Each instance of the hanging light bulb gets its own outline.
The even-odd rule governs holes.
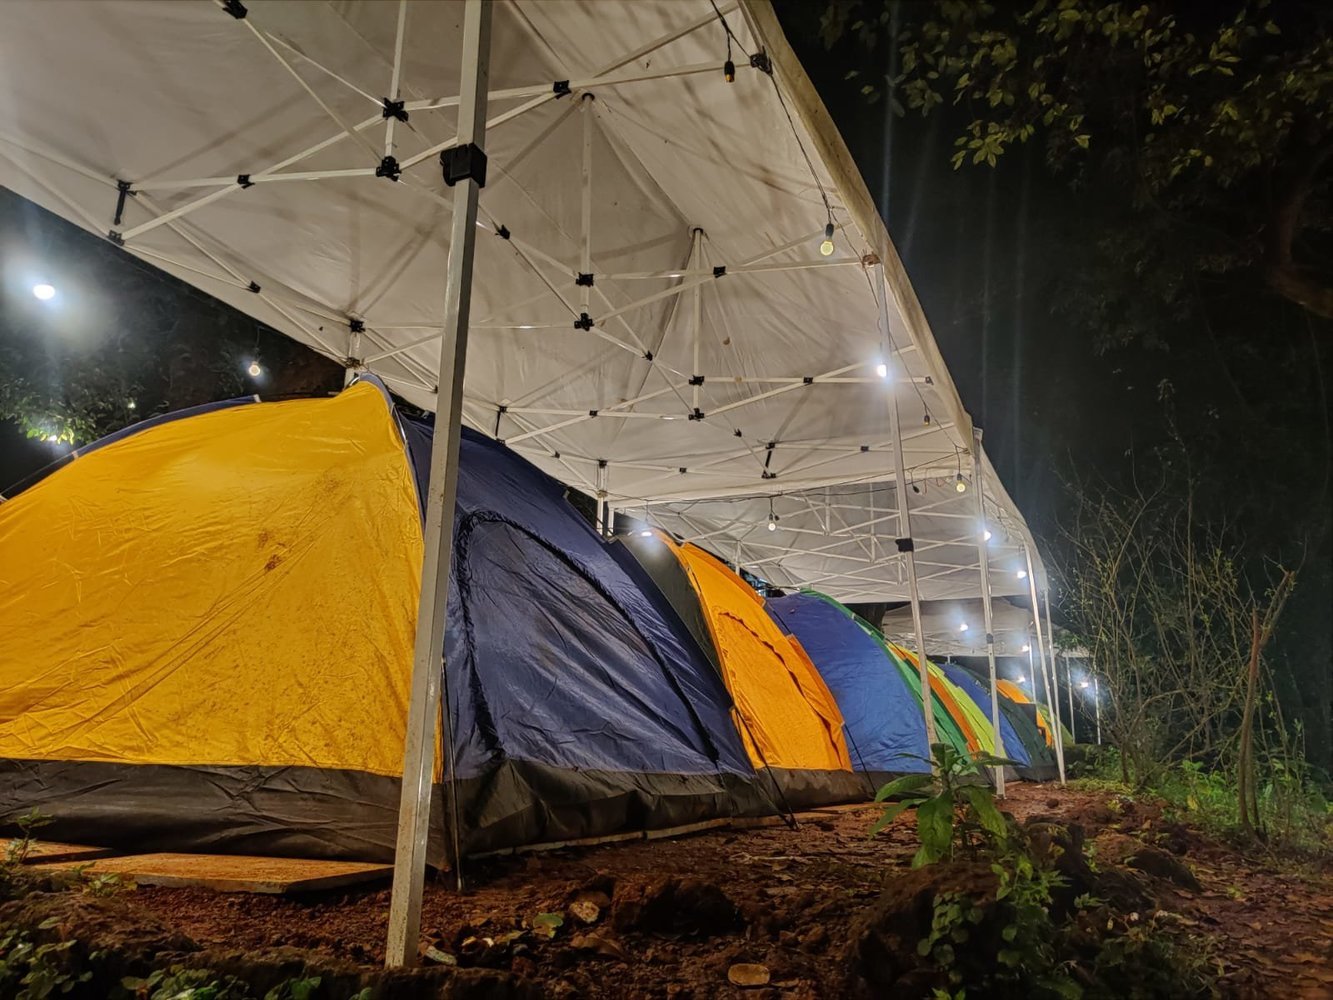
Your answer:
[[[1016,572],[1016,578],[1020,580],[1026,579],[1027,575],[1026,570],[1021,569]]]
[[[1025,653],[1030,652],[1031,648],[1029,644],[1024,644],[1021,648],[1021,652]]]
[[[967,484],[961,472],[956,475],[955,484],[955,491],[961,494],[967,491]]]
[[[48,283],[43,282],[34,285],[32,289],[33,296],[42,301],[49,301],[55,296],[56,292],[55,287]]]
[[[772,531],[776,531],[777,525],[775,519],[770,519],[767,525],[767,530]]]
[[[824,238],[819,247],[819,251],[821,255],[827,257],[833,254],[835,248],[833,237],[835,228],[834,223],[830,220],[826,225],[824,233]]]
[[[769,517],[767,525],[767,529],[771,532],[777,530],[777,522],[779,519],[775,512],[772,499],[770,499],[770,508]]]
[[[735,79],[735,64],[729,57],[724,64],[724,80],[728,83],[734,83]]]
[[[987,528],[983,532],[983,540],[988,542],[992,538],[992,534]]]
[[[1080,688],[1086,689],[1090,686],[1089,682],[1086,680],[1084,680],[1079,683]]]
[[[969,626],[966,622],[960,623],[959,630],[961,632],[965,632],[969,630]]]
[[[1021,684],[1026,683],[1026,676],[1020,675],[1017,679],[1017,683]]]
[[[253,378],[257,378],[262,374],[263,370],[259,363],[256,361],[252,361],[247,368],[247,373]]]
[[[881,378],[887,378],[888,374],[888,367],[886,363],[881,362],[876,367],[876,374]]]

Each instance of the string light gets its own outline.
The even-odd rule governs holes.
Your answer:
[[[770,497],[770,504],[769,519],[767,525],[767,529],[771,532],[776,531],[777,527],[777,522],[779,519],[774,510],[772,499]]]
[[[1086,689],[1090,686],[1089,682],[1086,680],[1084,680],[1079,683],[1080,688]]]
[[[965,632],[969,630],[969,625],[965,622],[960,623],[959,630],[961,632]]]
[[[888,367],[886,363],[881,362],[876,367],[876,374],[881,378],[887,378],[888,374]]]
[[[49,301],[55,296],[56,292],[55,287],[48,283],[39,283],[33,286],[32,291],[33,295],[38,299],[42,301]]]
[[[1026,579],[1027,575],[1026,570],[1021,569],[1016,572],[1016,578],[1020,580]]]
[[[1026,644],[1021,647],[1021,652],[1027,653],[1031,651],[1031,646],[1028,644]]]
[[[1020,675],[1017,679],[1017,683],[1021,684],[1026,683],[1026,676]]]
[[[826,225],[824,232],[824,238],[819,247],[819,251],[821,255],[827,257],[832,255],[835,248],[833,238],[835,228],[834,223],[830,220]]]
[[[989,542],[992,537],[992,533],[987,529],[983,529],[983,540]]]
[[[263,370],[259,363],[256,361],[252,361],[247,368],[247,373],[253,378],[257,378],[262,374]]]
[[[955,491],[961,494],[967,491],[967,485],[961,472],[957,474],[955,482]]]
[[[649,529],[645,529],[640,531],[640,535],[643,537],[651,537],[653,532]]]

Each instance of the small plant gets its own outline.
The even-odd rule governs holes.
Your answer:
[[[45,814],[34,808],[15,821],[20,831],[20,836],[9,841],[5,853],[4,861],[6,865],[17,865],[25,862],[36,843],[34,831],[53,822],[54,818]]]
[[[964,755],[945,743],[932,745],[932,773],[907,775],[882,786],[874,801],[889,803],[870,831],[871,837],[883,829],[907,809],[915,809],[921,846],[912,862],[914,868],[953,857],[955,845],[960,846],[972,857],[982,850],[1004,848],[1009,836],[1008,823],[996,806],[992,790],[985,782],[985,767],[1010,766],[1015,762],[988,754]]]

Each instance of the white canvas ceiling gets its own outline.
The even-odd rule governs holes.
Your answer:
[[[889,388],[898,392],[913,502],[930,509],[913,525],[926,599],[978,594],[975,495],[951,492],[958,470],[971,482],[972,429],[894,248],[847,151],[764,0],[657,0],[578,2],[497,1],[491,62],[487,182],[482,194],[463,418],[566,482],[734,558],[736,543],[757,572],[783,585],[813,585],[845,600],[904,599],[888,418]],[[0,8],[0,183],[190,282],[349,366],[375,372],[412,403],[434,408],[450,207],[437,155],[453,143],[462,5],[448,2],[246,2],[244,19],[211,2],[10,2]],[[1010,564],[1031,536],[989,465],[986,504],[996,593],[1019,593]],[[395,83],[409,120],[383,117]],[[729,41],[719,11],[733,32],[734,84],[723,79]],[[885,290],[890,345],[880,334],[877,285]],[[832,256],[818,251],[830,216],[836,229]],[[387,154],[398,164],[399,180],[375,175]],[[772,73],[749,64],[761,49],[772,59]],[[781,529],[765,530],[770,499]]]

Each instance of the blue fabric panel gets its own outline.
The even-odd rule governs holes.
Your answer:
[[[780,626],[799,640],[831,691],[843,715],[854,769],[867,771],[926,772],[927,743],[921,705],[879,640],[864,629],[845,608],[818,595],[802,593],[766,600],[766,606]]]
[[[949,680],[962,690],[981,708],[987,719],[991,718],[990,690],[967,670],[955,664],[945,663],[942,668]],[[1031,766],[1030,755],[1003,711],[1000,712],[1001,738],[1003,746],[1003,756],[1024,767]]]
[[[666,614],[611,554],[611,549],[565,499],[565,487],[498,443],[464,428],[461,442],[454,553],[446,644],[447,681],[460,777],[478,776],[504,757],[568,768],[687,774],[728,773],[754,775],[730,716],[730,699],[722,682],[678,620]],[[419,485],[427,481],[432,433],[430,424],[401,419]]]

